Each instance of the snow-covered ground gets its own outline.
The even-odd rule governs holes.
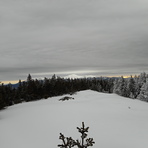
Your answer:
[[[58,144],[61,144],[61,142],[58,138],[61,131],[65,136],[72,136],[75,140],[81,136],[77,131],[76,126],[80,127],[83,120],[85,123],[85,125],[90,127],[87,137],[94,138],[95,144],[93,148],[148,148],[148,103],[137,100],[134,100],[118,96],[114,94],[107,94],[95,92],[95,91],[88,90],[79,92],[72,96],[76,99],[67,101],[57,101],[64,96],[50,98],[46,100],[34,101],[35,102],[24,103],[12,106],[4,110],[0,111],[0,148],[56,148]]]

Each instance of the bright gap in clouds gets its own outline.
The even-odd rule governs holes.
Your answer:
[[[12,80],[8,81],[1,81],[1,83],[6,84],[11,84],[9,83],[14,84],[15,84],[19,82],[19,80]],[[23,80],[22,79],[22,81],[23,81]]]

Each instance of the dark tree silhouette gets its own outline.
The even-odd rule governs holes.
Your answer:
[[[77,146],[79,148],[86,148],[90,146],[94,146],[92,145],[96,143],[93,141],[93,138],[87,138],[87,135],[89,127],[86,127],[86,129],[83,121],[82,123],[82,127],[78,128],[80,127],[77,127],[78,131],[81,135],[81,140],[75,140],[71,137],[65,137],[61,132],[59,138],[61,141],[62,139],[62,144],[58,145],[58,147],[63,148],[71,148],[75,146]]]

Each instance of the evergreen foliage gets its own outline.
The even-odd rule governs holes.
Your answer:
[[[114,81],[114,85],[113,92],[119,95],[124,96],[126,97],[127,95],[127,85],[125,79],[123,77],[122,75],[120,79],[117,79]]]
[[[147,77],[145,84],[144,82],[140,90],[140,93],[137,98],[144,101],[148,102],[148,79]]]
[[[63,144],[58,145],[58,147],[63,148],[71,148],[75,146],[77,146],[77,148],[86,148],[90,146],[94,146],[92,145],[96,143],[93,141],[93,138],[87,138],[87,134],[89,127],[87,127],[85,128],[84,122],[82,122],[82,126],[81,128],[77,127],[78,131],[81,135],[81,140],[75,140],[71,137],[65,137],[61,132],[59,138],[61,141],[62,139]]]
[[[90,89],[93,90],[100,92],[109,93],[115,93],[122,96],[140,100],[147,101],[148,103],[148,76],[146,73],[142,73],[138,76],[127,78],[123,78],[123,76],[120,78],[106,78],[106,79],[101,77],[97,78],[90,78],[72,79],[68,78],[68,79],[61,78],[54,75],[50,78],[44,78],[44,80],[32,79],[32,76],[29,74],[26,80],[26,81],[21,82],[23,81],[19,80],[19,86],[15,88],[10,84],[8,85],[0,84],[0,109],[2,109],[8,106],[19,103],[43,99],[44,98],[46,99],[50,97],[62,95],[67,94],[73,94],[78,91]]]
[[[58,77],[55,75],[54,75],[50,78],[44,78],[44,80],[33,79],[31,75],[30,73],[27,77],[26,81],[23,81],[19,80],[19,85],[17,88],[13,88],[11,84],[9,85],[0,84],[0,109],[4,108],[11,105],[23,102],[25,101],[25,102],[43,99],[44,98],[46,99],[50,97],[62,95],[67,94],[73,94],[78,91],[90,89],[101,92],[106,92],[111,93],[111,91],[113,87],[113,80],[100,78],[93,78],[89,79],[85,78],[77,79],[66,79]]]
[[[127,97],[134,99],[140,99],[140,100],[148,102],[148,75],[144,72],[145,73],[141,73],[139,76],[135,76],[133,79],[132,75],[130,78],[124,79],[122,76],[120,79],[116,79],[114,82],[113,92],[119,95]]]

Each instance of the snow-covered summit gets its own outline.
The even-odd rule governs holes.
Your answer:
[[[71,96],[75,99],[67,101],[58,101],[65,96],[60,96],[38,101],[23,103],[9,107],[5,110],[0,111],[0,148],[55,148],[62,142],[58,139],[60,131],[66,136],[71,136],[75,139],[78,139],[80,136],[76,128],[77,126],[80,127],[82,122],[85,122],[85,125],[90,127],[88,134],[88,137],[94,138],[95,144],[92,148],[146,148],[148,145],[148,125],[147,127],[148,119],[148,103],[137,100],[130,99],[118,96],[114,94],[108,94],[95,92],[95,91],[88,90],[86,91],[81,91]]]
[[[74,74],[72,74],[64,77],[65,79],[69,78],[73,79],[78,78],[92,78],[96,76],[90,75],[86,75],[82,76]]]

